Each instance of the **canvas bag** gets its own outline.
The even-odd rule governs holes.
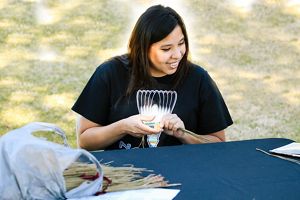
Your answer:
[[[0,189],[1,199],[10,199],[14,200],[19,199],[55,199],[78,198],[90,196],[98,192],[102,189],[103,173],[100,165],[96,158],[86,150],[80,149],[73,149],[68,146],[65,134],[61,129],[53,124],[38,122],[32,122],[18,129],[13,130],[0,137]],[[99,176],[96,180],[82,183],[81,185],[67,192],[63,175],[63,171],[75,161],[94,163],[96,165]],[[52,131],[60,135],[64,140],[64,145],[59,144],[36,137],[31,134],[36,131]]]

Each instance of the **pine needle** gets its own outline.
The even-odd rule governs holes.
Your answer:
[[[191,131],[190,131],[186,129],[180,128],[178,129],[193,136],[197,138],[202,142],[200,143],[210,143],[215,142],[207,138],[202,135],[199,135]]]
[[[105,177],[103,180],[103,192],[107,192],[129,190],[147,188],[170,187],[182,185],[178,183],[174,184],[170,184],[165,180],[163,176],[159,175],[151,174],[145,177],[144,178],[141,174],[145,172],[154,172],[145,168],[137,168],[133,166],[114,167],[107,164],[101,164],[102,169]],[[67,190],[68,191],[72,189],[77,187],[84,182],[87,181],[84,177],[91,176],[97,176],[97,170],[95,165],[93,164],[74,162],[63,173]]]

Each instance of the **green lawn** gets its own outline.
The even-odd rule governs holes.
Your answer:
[[[138,16],[152,2],[139,0],[131,1],[122,0],[92,1],[77,0],[67,1],[49,0],[42,4],[34,0],[26,0],[13,3],[6,1],[0,1],[0,135],[33,121],[40,121],[54,123],[61,127],[67,134],[70,145],[75,146],[75,115],[70,109],[96,67],[103,61],[111,56],[125,52],[130,30]],[[235,140],[271,137],[284,137],[300,141],[300,39],[300,6],[288,4],[288,1],[256,1],[248,11],[237,7],[227,1],[207,0],[190,0],[188,1],[166,1],[182,15],[187,25],[191,47],[191,59],[206,68],[211,74],[217,83],[227,103],[234,120],[234,125],[227,130],[229,140]]]

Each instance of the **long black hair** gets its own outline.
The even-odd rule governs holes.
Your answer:
[[[150,73],[151,62],[148,55],[149,51],[151,45],[163,39],[169,35],[174,29],[178,24],[181,29],[184,36],[186,51],[181,60],[178,68],[175,74],[173,85],[173,90],[177,87],[184,78],[188,72],[189,66],[187,58],[188,58],[189,47],[187,34],[185,25],[181,17],[176,11],[169,7],[165,7],[161,5],[156,5],[149,8],[141,15],[136,23],[131,35],[129,42],[128,50],[129,62],[131,66],[131,78],[129,84],[127,88],[126,95],[132,94],[136,90],[142,88],[149,88],[153,86],[154,80]]]

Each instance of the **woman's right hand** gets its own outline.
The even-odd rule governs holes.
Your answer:
[[[138,114],[129,117],[122,120],[124,128],[124,132],[131,135],[135,137],[141,137],[145,135],[154,134],[156,134],[160,132],[161,131],[150,127],[149,126],[144,124],[143,121],[152,121],[154,118],[154,116],[147,116]]]

